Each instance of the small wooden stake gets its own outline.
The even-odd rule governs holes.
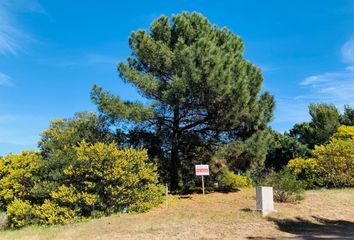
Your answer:
[[[203,198],[205,198],[205,194],[204,185],[204,177],[202,174],[202,186]]]
[[[168,206],[168,186],[166,183],[166,203],[165,207],[167,210]]]

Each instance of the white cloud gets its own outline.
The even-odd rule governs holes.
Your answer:
[[[32,12],[37,13],[46,14],[44,8],[35,0],[19,0],[15,1],[11,0],[1,0],[0,3],[0,54],[4,55],[9,54],[16,55],[22,48],[21,43],[26,40],[33,39],[26,32],[18,21],[16,14],[19,12]]]
[[[354,101],[354,65],[349,65],[342,70],[333,72],[328,72],[321,74],[309,76],[299,83],[310,92],[306,97],[301,96],[302,99],[311,102],[323,102],[332,103],[336,105],[340,109],[346,104],[353,105]],[[350,64],[354,64],[354,39],[350,39],[350,40],[343,44],[341,48],[342,60]]]
[[[341,49],[342,59],[344,62],[353,63],[354,61],[354,39],[352,38],[343,45]]]
[[[353,104],[354,100],[354,67],[348,67],[343,70],[336,72],[330,72],[318,75],[307,77],[303,82],[299,83],[309,90],[309,94],[306,98],[309,100],[313,100],[317,102],[328,102],[336,104],[340,108],[345,104]]]
[[[344,69],[347,71],[354,71],[354,66],[349,66]]]
[[[4,3],[0,4],[0,54],[4,54],[8,53],[15,54],[19,47],[17,43],[17,38],[18,38],[20,34],[18,30],[16,30],[14,18],[8,9],[7,6]]]
[[[7,75],[1,72],[0,73],[0,86],[3,85],[9,85],[13,84],[11,82],[11,78]]]
[[[331,103],[337,106],[338,110],[342,110],[344,105],[348,104],[354,107],[354,39],[353,39],[346,42],[341,48],[342,60],[349,64],[341,70],[337,71],[327,72],[321,74],[313,75],[307,77],[299,83],[303,89],[302,94],[294,97],[287,97],[275,96],[276,100],[276,106],[275,119],[273,125],[276,126],[284,126],[285,130],[289,123],[298,123],[309,120],[308,107],[309,103]]]

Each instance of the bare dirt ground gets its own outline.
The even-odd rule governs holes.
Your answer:
[[[275,204],[277,211],[265,219],[252,210],[255,208],[255,189],[243,189],[238,192],[229,194],[215,193],[209,194],[203,199],[201,195],[195,195],[179,197],[175,196],[171,201],[171,206],[167,209],[162,206],[144,214],[122,214],[95,220],[63,226],[45,227],[34,226],[16,231],[0,231],[0,238],[5,240],[14,239],[46,240],[63,239],[141,239],[184,239],[198,239],[202,240],[219,239],[354,239],[354,189],[314,191],[306,192],[304,201],[296,204]]]

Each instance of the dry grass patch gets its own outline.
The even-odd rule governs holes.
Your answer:
[[[354,189],[340,190],[310,191],[306,193],[304,202],[294,204],[283,203],[274,205],[279,212],[273,214],[268,218],[264,218],[252,210],[255,206],[255,189],[243,189],[238,192],[229,194],[217,193],[207,194],[204,200],[201,195],[192,195],[180,197],[174,196],[168,209],[164,209],[164,205],[147,213],[139,214],[120,214],[113,216],[64,226],[42,227],[34,226],[15,231],[6,231],[0,232],[0,238],[5,240],[14,239],[48,240],[61,239],[183,239],[281,239],[287,238],[296,239],[306,239],[310,237],[320,236],[322,232],[328,236],[336,235],[344,239],[351,234],[350,229],[354,229]]]

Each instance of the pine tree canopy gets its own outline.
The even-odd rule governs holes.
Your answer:
[[[117,121],[126,121],[140,131],[153,133],[158,141],[162,155],[166,156],[165,165],[168,165],[168,173],[172,190],[177,188],[182,159],[193,157],[196,147],[207,149],[235,141],[246,142],[248,138],[260,131],[266,129],[268,123],[272,118],[275,103],[273,97],[267,92],[261,90],[263,81],[261,70],[255,65],[246,60],[243,55],[244,47],[242,40],[228,29],[212,25],[202,14],[184,12],[171,17],[161,16],[152,23],[149,30],[139,30],[132,33],[129,39],[129,45],[132,51],[126,62],[119,62],[118,67],[119,75],[125,82],[131,84],[137,88],[142,96],[146,99],[145,104],[137,102],[126,102],[104,90],[98,86],[94,86],[91,95],[92,99],[102,113]]]
[[[297,139],[302,143],[306,145],[311,149],[313,149],[315,145],[321,145],[327,142],[330,138],[337,130],[340,125],[341,116],[337,108],[332,104],[319,103],[321,104],[309,104],[309,113],[311,117],[311,122],[304,122],[299,124],[295,124],[293,128],[290,131],[290,136],[291,136]]]

